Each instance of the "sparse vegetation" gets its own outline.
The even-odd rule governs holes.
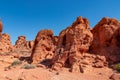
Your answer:
[[[14,66],[22,64],[22,61],[16,60],[10,65],[13,66]]]
[[[120,63],[114,65],[114,69],[118,71],[119,73],[120,71]]]
[[[61,73],[57,72],[56,75],[59,75]]]
[[[34,69],[36,67],[34,65],[30,64],[25,64],[21,67],[24,69]]]
[[[12,52],[6,52],[3,54],[8,55],[12,54],[10,53]]]
[[[10,52],[3,52],[5,53],[0,53],[0,55],[10,55],[12,53]]]

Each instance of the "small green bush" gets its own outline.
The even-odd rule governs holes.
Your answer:
[[[24,69],[34,69],[36,67],[34,65],[30,64],[25,64],[21,67]]]
[[[22,64],[22,61],[16,60],[10,65],[13,66],[14,66]]]
[[[120,63],[114,65],[114,69],[118,71],[119,73],[120,71]]]

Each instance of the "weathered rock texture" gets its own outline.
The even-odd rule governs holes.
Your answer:
[[[13,49],[12,43],[11,43],[10,39],[10,35],[5,33],[3,35],[2,33],[3,25],[1,19],[0,21],[0,53],[7,53],[12,51]]]
[[[1,19],[0,22],[0,36],[2,33],[3,25]]]
[[[119,21],[113,18],[103,18],[93,29],[92,31],[93,35],[93,42],[90,49],[91,52],[97,54],[105,56],[109,63],[112,63],[120,61],[120,45],[119,47],[120,41],[119,42],[120,38],[119,40],[120,34],[120,25]]]
[[[56,44],[57,38],[58,37],[54,37],[53,34],[52,30],[42,30],[40,31],[39,31],[36,37],[34,46],[31,56],[31,62],[34,63],[39,63],[46,59],[51,59],[53,56],[53,52],[54,54],[55,47],[57,43]]]
[[[102,66],[106,65],[106,61],[104,57],[97,55],[88,54],[87,51],[88,51],[93,39],[93,36],[91,32],[90,33],[89,22],[86,18],[78,17],[76,21],[72,24],[73,25],[69,27],[61,32],[58,39],[58,43],[53,60],[53,64],[52,68],[56,70],[58,70],[62,67],[68,64],[69,64],[70,68],[71,66],[71,71],[74,72],[84,72],[83,67],[83,66],[88,65],[94,66],[97,67],[104,67]]]
[[[11,43],[9,34],[4,33],[4,34],[1,35],[0,44],[0,53],[4,53],[7,52],[5,53],[10,52],[14,49],[13,48],[12,43]]]
[[[32,50],[34,45],[34,41],[27,41],[25,36],[19,36],[17,41],[16,42],[14,47],[16,48],[14,49],[27,50]]]
[[[116,73],[115,73],[111,75],[110,79],[113,80],[120,80],[120,74]]]

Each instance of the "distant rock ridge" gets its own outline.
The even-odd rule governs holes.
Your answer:
[[[1,19],[0,22],[0,53],[7,53],[12,52],[19,49],[20,50],[32,50],[34,45],[34,41],[26,41],[26,37],[24,36],[19,36],[17,41],[16,42],[14,46],[12,44],[10,40],[10,35],[6,33],[2,34],[3,26]]]
[[[14,48],[16,49],[18,49],[21,50],[19,49],[24,50],[32,50],[34,45],[34,41],[27,41],[25,36],[19,36],[17,41],[15,43]]]

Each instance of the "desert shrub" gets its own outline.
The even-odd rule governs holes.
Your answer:
[[[10,65],[13,66],[14,66],[22,64],[22,61],[16,60]]]
[[[8,55],[12,54],[10,53],[12,52],[6,52],[3,54]]]
[[[5,53],[0,53],[0,55],[10,55],[12,53],[10,52],[3,52]]]
[[[34,65],[30,64],[25,64],[21,67],[24,69],[34,69],[36,67]]]
[[[114,65],[114,69],[118,71],[119,73],[120,71],[120,63]]]

